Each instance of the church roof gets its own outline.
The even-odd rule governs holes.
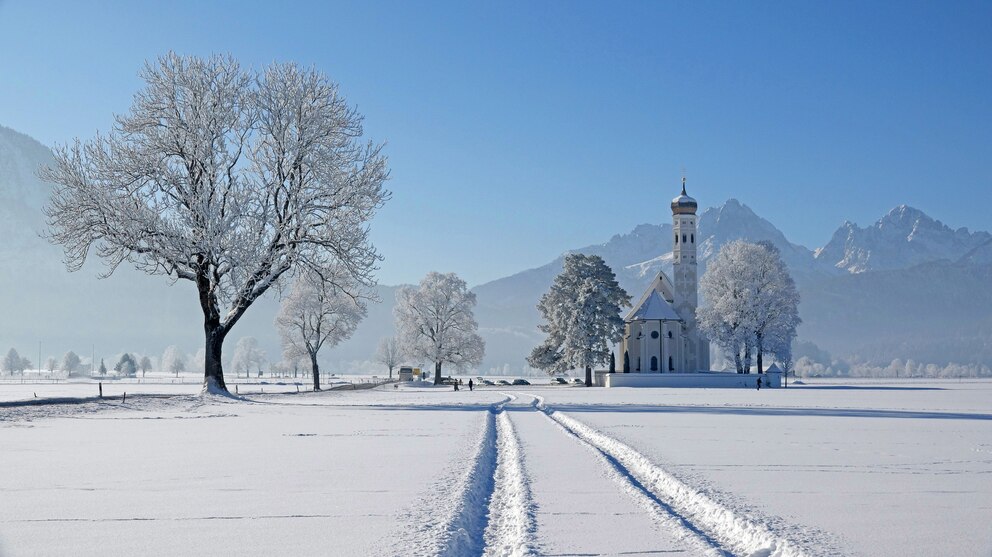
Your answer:
[[[658,291],[654,289],[650,289],[635,308],[624,318],[628,322],[640,320],[653,320],[680,321],[681,319],[673,306],[660,295]]]

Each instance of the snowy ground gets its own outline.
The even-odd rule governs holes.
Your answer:
[[[991,555],[992,543],[992,382],[915,382],[811,383],[786,390],[604,389],[539,386],[454,391],[429,387],[250,396],[250,402],[198,396],[168,386],[171,397],[131,395],[123,405],[119,399],[48,405],[0,404],[0,555],[561,555]],[[33,385],[39,396],[92,396],[90,384]],[[13,385],[0,385],[0,400],[24,398],[6,393]]]

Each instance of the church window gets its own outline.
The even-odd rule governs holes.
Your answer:
[[[679,237],[677,232],[675,235],[675,244],[678,244]]]
[[[692,243],[694,243],[694,234],[691,234],[690,237],[691,238],[690,241]]]
[[[656,339],[660,336],[659,335],[658,331],[652,331],[651,333],[651,337],[652,339]]]
[[[686,241],[686,234],[682,234],[682,242],[685,243]]]
[[[668,331],[667,335],[669,339],[673,338],[673,334],[672,331]]]
[[[658,358],[652,355],[651,360],[651,371],[658,371]]]
[[[669,368],[670,371],[674,371],[673,358],[670,356],[668,360],[668,364]]]

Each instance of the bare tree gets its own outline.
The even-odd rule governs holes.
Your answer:
[[[261,370],[267,359],[264,351],[260,348],[257,340],[253,337],[243,337],[237,342],[231,364],[236,374],[244,371],[247,379],[251,373],[254,369],[261,376]]]
[[[53,357],[48,357],[45,364],[45,368],[51,373],[55,371],[57,364],[57,360]]]
[[[394,310],[401,345],[404,353],[414,358],[432,362],[435,366],[435,384],[440,384],[442,365],[448,362],[460,371],[481,363],[485,348],[484,340],[477,334],[478,327],[473,311],[476,301],[475,294],[468,290],[466,282],[453,273],[443,274],[431,271],[421,282],[417,288],[403,287],[396,292],[397,303]]]
[[[385,337],[380,340],[375,357],[375,361],[379,362],[387,367],[389,371],[389,379],[392,379],[393,373],[393,369],[400,364],[403,356],[400,344],[395,337]]]
[[[55,165],[42,173],[55,186],[47,211],[51,241],[62,245],[69,270],[80,270],[92,248],[108,264],[107,276],[125,261],[145,272],[194,283],[202,312],[205,338],[204,388],[226,392],[222,363],[223,340],[257,299],[295,270],[308,269],[318,274],[333,265],[346,270],[352,284],[371,285],[379,256],[369,240],[368,222],[389,196],[382,186],[389,173],[379,145],[362,142],[362,118],[323,74],[291,64],[272,64],[262,73],[244,70],[231,57],[181,57],[171,52],[141,70],[146,86],[135,95],[130,112],[117,116],[111,133],[55,149]]]
[[[3,359],[1,364],[2,366],[2,370],[7,373],[12,375],[18,372],[22,372],[24,368],[22,365],[23,361],[19,354],[15,348],[11,348]]]
[[[64,356],[62,362],[62,370],[65,372],[67,376],[71,376],[77,369],[80,365],[80,358],[74,351],[68,351]]]
[[[324,347],[333,347],[353,334],[358,324],[366,316],[366,308],[362,298],[357,298],[346,291],[308,272],[298,278],[290,294],[284,301],[276,320],[276,325],[282,338],[283,345],[293,347],[288,352],[292,354],[306,354],[310,360],[314,391],[320,391],[318,353]],[[331,282],[335,283],[348,282],[343,276]]]
[[[142,377],[145,377],[146,373],[152,369],[152,363],[150,357],[146,355],[140,359],[139,367],[142,372]]]
[[[174,345],[169,345],[163,354],[160,367],[162,371],[174,373],[177,378],[180,373],[185,371],[187,362],[186,356],[180,348]]]
[[[769,243],[755,244],[737,240],[724,245],[710,264],[700,282],[700,291],[708,305],[697,310],[697,319],[701,330],[727,353],[733,356],[738,373],[749,373],[752,355],[757,357],[758,372],[763,373],[763,353],[767,351],[777,354],[789,349],[801,321],[798,314],[799,296],[794,283],[776,248]]]

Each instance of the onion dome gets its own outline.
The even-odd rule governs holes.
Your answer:
[[[680,195],[672,200],[671,207],[673,215],[682,214],[695,214],[697,209],[697,203],[695,199],[687,195],[685,187],[686,180],[684,176],[682,179],[682,190]]]

